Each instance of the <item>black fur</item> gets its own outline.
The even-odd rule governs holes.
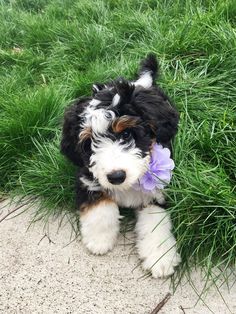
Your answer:
[[[89,191],[87,189],[83,184],[80,179],[83,177],[91,181],[95,180],[94,179],[92,173],[88,171],[88,169],[84,167],[84,168],[79,169],[76,179],[76,209],[78,209],[78,210],[84,205],[88,206],[92,204],[98,200],[102,197],[103,193],[102,191],[93,191],[92,193]]]
[[[154,84],[156,79],[157,79],[159,68],[158,62],[156,58],[155,54],[150,53],[145,59],[141,61],[140,65],[139,76],[143,73],[149,71],[150,71],[154,82]]]
[[[148,89],[141,88],[137,88],[134,92],[130,103],[132,106],[132,110],[136,111],[137,115],[142,117],[143,121],[144,121],[150,126],[155,137],[157,142],[163,145],[168,145],[171,140],[177,132],[179,117],[178,113],[171,104],[169,99],[159,87],[155,86]]]
[[[81,131],[81,127],[80,127],[82,120],[80,116],[88,104],[88,102],[93,98],[84,98],[75,101],[70,107],[66,109],[64,116],[64,121],[62,133],[61,148],[61,152],[70,160],[76,165],[80,167],[84,167],[84,161],[89,159],[90,155],[90,145],[85,145],[88,143],[79,143],[79,134]]]
[[[120,100],[119,105],[124,105],[129,103],[131,99],[132,95],[134,91],[134,85],[132,84],[128,81],[122,78],[121,78],[114,82],[116,93],[118,93],[121,99]]]

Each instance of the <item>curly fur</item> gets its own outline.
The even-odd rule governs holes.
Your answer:
[[[133,187],[146,171],[149,163],[151,150],[154,143],[158,143],[171,149],[171,141],[177,132],[179,116],[171,101],[161,88],[154,83],[159,69],[155,55],[151,54],[141,62],[138,79],[134,81],[129,81],[123,78],[104,84],[93,84],[93,96],[76,100],[65,112],[61,146],[62,153],[70,159],[78,168],[76,190],[76,199],[77,207],[81,213],[81,230],[83,241],[87,248],[95,254],[104,254],[115,246],[115,240],[118,234],[119,222],[117,211],[118,206],[125,206],[140,210],[136,229],[137,235],[137,247],[145,269],[150,269],[154,277],[170,275],[180,260],[176,249],[175,240],[171,233],[171,227],[170,218],[160,206],[164,201],[161,191],[157,190],[147,193],[136,191]],[[162,261],[152,265],[155,258],[160,259],[160,254],[163,254]],[[154,225],[160,223],[159,231],[152,232]]]

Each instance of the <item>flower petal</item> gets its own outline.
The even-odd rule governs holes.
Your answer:
[[[134,185],[134,188],[149,192],[157,188],[162,190],[168,183],[169,185],[172,175],[172,171],[175,166],[174,161],[170,157],[171,154],[169,148],[163,148],[163,146],[159,144],[154,144],[153,146],[150,164],[149,165],[149,171],[146,172],[140,180],[138,184]]]
[[[155,177],[151,173],[147,172],[146,173],[140,180],[140,183],[143,187],[144,189],[149,190],[149,191],[154,189],[156,185],[157,181]]]

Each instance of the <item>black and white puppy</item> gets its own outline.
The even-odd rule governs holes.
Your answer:
[[[154,55],[149,55],[141,63],[138,80],[132,82],[123,79],[119,79],[110,83],[93,85],[93,97],[76,100],[65,112],[61,150],[78,168],[76,191],[77,206],[80,212],[80,224],[83,244],[94,254],[105,254],[114,247],[119,233],[120,216],[119,207],[133,208],[137,210],[137,223],[135,228],[137,239],[137,250],[143,262],[143,268],[151,271],[153,277],[163,277],[172,274],[175,266],[179,265],[180,257],[176,250],[176,241],[171,232],[171,222],[168,214],[161,205],[165,203],[162,191],[157,189],[149,192],[145,192],[134,187],[147,170],[149,165],[152,147],[156,143],[169,148],[172,140],[177,131],[179,116],[166,94],[154,83],[158,72],[158,64]]]

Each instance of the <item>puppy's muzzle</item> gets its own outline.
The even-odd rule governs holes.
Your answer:
[[[126,172],[122,170],[117,170],[119,171],[114,171],[108,174],[107,173],[107,178],[110,183],[114,185],[118,185],[124,182],[126,178]]]

